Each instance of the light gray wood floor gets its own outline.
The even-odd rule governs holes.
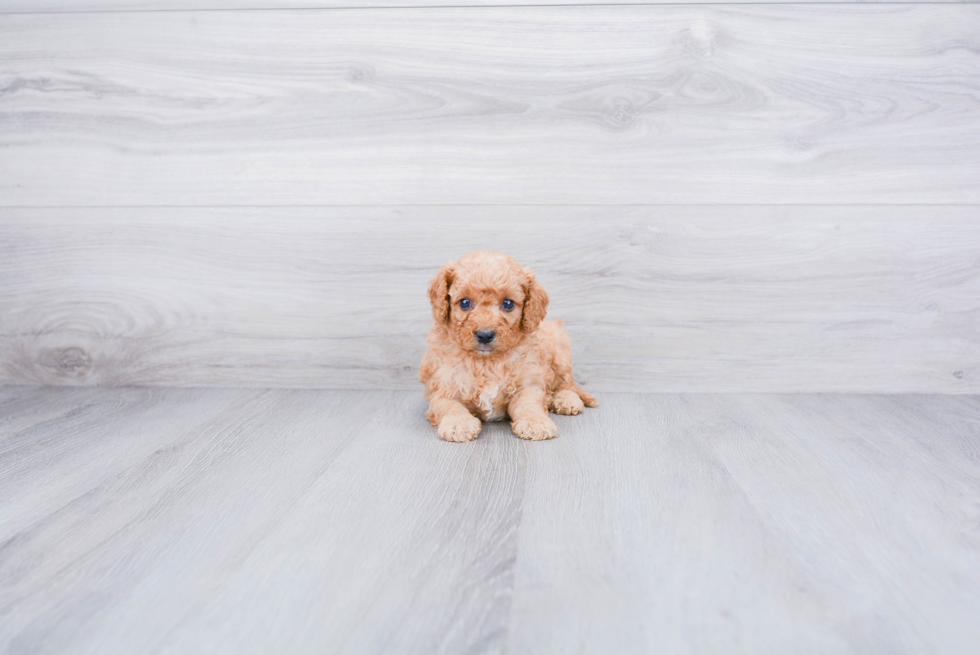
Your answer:
[[[544,444],[519,441],[498,423],[469,445],[442,443],[422,417],[424,402],[419,392],[0,387],[0,652],[11,653],[679,653],[969,653],[980,636],[980,396],[750,395],[602,395],[602,407],[578,417],[558,417],[560,437]]]

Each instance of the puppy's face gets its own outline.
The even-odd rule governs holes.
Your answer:
[[[548,301],[546,292],[536,281],[531,270],[522,268],[509,256],[487,251],[479,251],[466,255],[458,261],[446,264],[431,282],[429,292],[434,321],[446,324],[451,337],[461,348],[475,356],[488,357],[511,349],[537,328],[545,314]]]
[[[488,286],[477,280],[454,283],[449,292],[450,312],[449,324],[452,337],[462,348],[484,355],[509,350],[524,338],[520,325],[524,302],[524,293],[516,277],[509,276],[508,280],[499,286]]]

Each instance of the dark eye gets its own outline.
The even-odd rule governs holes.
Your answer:
[[[501,301],[501,308],[508,312],[514,309],[515,305],[514,301],[508,298]]]
[[[459,305],[461,309],[466,310],[470,309],[471,307],[471,303],[470,299],[466,298],[464,298],[459,301]]]

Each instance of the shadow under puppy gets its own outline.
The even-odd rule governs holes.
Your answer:
[[[560,414],[579,414],[584,406],[597,407],[596,399],[573,382],[570,341],[559,320],[543,322],[550,299],[530,268],[523,268],[510,256],[490,251],[476,251],[443,266],[430,283],[428,293],[435,323],[427,338],[428,348],[420,368],[420,380],[425,386],[429,407],[426,416],[444,440],[462,442],[477,438],[483,422],[510,419],[513,432],[523,439],[542,440],[557,436],[557,426],[548,415],[549,409]]]

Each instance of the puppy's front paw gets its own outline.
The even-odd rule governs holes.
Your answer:
[[[475,439],[479,434],[482,424],[479,418],[469,414],[465,415],[450,414],[444,417],[440,422],[438,429],[438,434],[441,439],[453,442],[465,442]]]
[[[578,415],[584,408],[584,404],[582,400],[576,392],[570,389],[564,389],[555,393],[552,399],[550,409],[557,414],[568,415]]]
[[[558,431],[557,426],[551,419],[546,416],[532,416],[520,418],[512,423],[512,430],[520,438],[532,440],[541,440],[550,439],[556,436]]]

